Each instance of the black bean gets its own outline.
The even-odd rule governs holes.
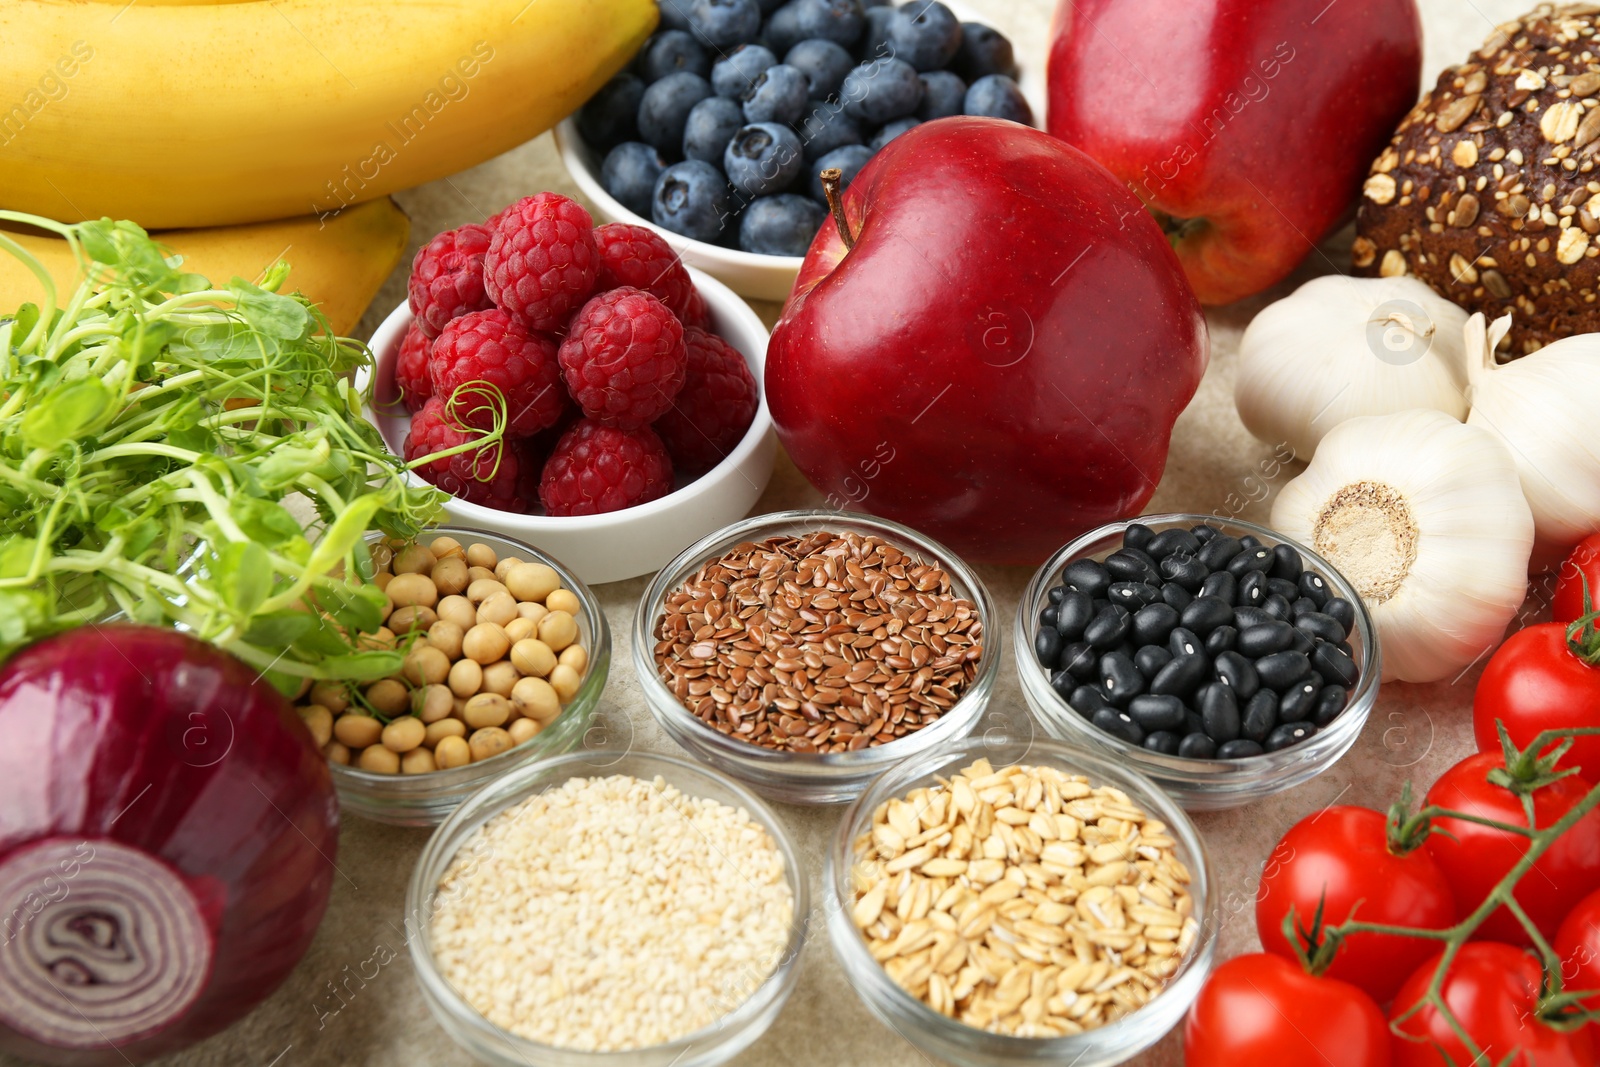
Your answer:
[[[1213,572],[1225,568],[1229,562],[1244,549],[1239,540],[1230,536],[1219,534],[1205,542],[1198,556]]]
[[[1184,731],[1185,730],[1186,735],[1198,733],[1204,735],[1204,726],[1202,717],[1193,708],[1186,711]]]
[[[1241,736],[1262,744],[1278,722],[1278,710],[1279,698],[1272,690],[1259,690],[1248,702],[1242,715]]]
[[[1219,570],[1211,573],[1202,584],[1198,595],[1203,596],[1215,597],[1231,604],[1237,600],[1238,580],[1225,570]]]
[[[1175,527],[1164,530],[1157,534],[1146,548],[1147,552],[1158,561],[1176,554],[1193,556],[1201,549],[1201,543],[1191,532],[1182,528]]]
[[[1095,615],[1092,597],[1080,591],[1072,591],[1065,594],[1057,607],[1054,622],[1055,627],[1064,639],[1071,641],[1081,637],[1085,628]]]
[[[1167,649],[1158,645],[1150,644],[1139,648],[1132,657],[1136,666],[1146,678],[1152,679],[1158,675],[1161,669],[1171,662],[1173,657]]]
[[[1199,591],[1211,573],[1198,558],[1191,554],[1168,556],[1160,561],[1159,570],[1163,578],[1191,592]]]
[[[1143,747],[1149,750],[1170,756],[1175,756],[1179,754],[1181,739],[1178,734],[1167,731],[1157,731],[1146,736]]]
[[[1295,583],[1276,578],[1268,577],[1267,584],[1269,592],[1280,596],[1291,603],[1299,597],[1299,590]]]
[[[1352,658],[1331,644],[1323,641],[1318,641],[1310,659],[1310,664],[1323,679],[1330,683],[1353,687],[1359,678],[1359,671]]]
[[[1068,698],[1069,705],[1077,712],[1085,718],[1090,718],[1097,710],[1110,706],[1098,686],[1088,685],[1080,685],[1073,690]]]
[[[1197,540],[1203,544],[1208,542],[1218,535],[1220,531],[1214,527],[1207,524],[1199,524],[1190,528],[1190,532],[1195,536]]]
[[[1067,670],[1057,670],[1052,672],[1050,679],[1051,688],[1064,699],[1069,698],[1071,693],[1080,682]]]
[[[1228,562],[1227,570],[1241,580],[1245,574],[1251,571],[1265,571],[1273,564],[1272,549],[1259,545],[1247,548]]]
[[[1252,698],[1260,688],[1261,681],[1253,662],[1236,651],[1226,651],[1216,657],[1214,665],[1215,673],[1235,694],[1238,701],[1242,703]]]
[[[1121,652],[1112,652],[1101,657],[1098,677],[1107,702],[1118,707],[1126,707],[1133,698],[1145,692],[1147,682],[1130,657]]]
[[[1241,759],[1261,755],[1264,751],[1263,746],[1253,741],[1241,738],[1219,745],[1216,752],[1216,759]]]
[[[1235,625],[1243,631],[1267,624],[1277,623],[1281,621],[1259,608],[1235,608]]]
[[[1172,631],[1168,638],[1167,647],[1176,659],[1203,652],[1203,643],[1197,635],[1181,626]]]
[[[1101,597],[1095,598],[1092,602],[1092,613],[1091,618],[1098,614],[1110,605],[1109,599]]]
[[[1034,648],[1037,660],[1043,666],[1047,668],[1055,667],[1059,658],[1063,644],[1061,636],[1053,627],[1041,627],[1036,633],[1034,639]]]
[[[1144,739],[1143,731],[1126,712],[1120,712],[1113,708],[1102,708],[1095,712],[1091,720],[1094,725],[1103,731],[1134,745],[1141,745]]]
[[[1160,576],[1155,561],[1147,554],[1136,549],[1124,547],[1108,556],[1105,562],[1105,570],[1110,576],[1113,582],[1144,582],[1155,584],[1159,582]]]
[[[1277,594],[1271,594],[1263,601],[1262,608],[1269,615],[1278,620],[1287,622],[1292,620],[1293,612],[1289,602]]]
[[[1247,571],[1242,578],[1238,580],[1234,604],[1239,607],[1260,608],[1268,594],[1267,579],[1261,571]]]
[[[1150,543],[1156,536],[1155,532],[1147,525],[1140,523],[1131,523],[1126,529],[1123,536],[1123,542],[1126,547],[1142,550],[1148,550]]]
[[[1313,736],[1318,730],[1313,724],[1303,722],[1283,723],[1276,728],[1264,743],[1265,751],[1275,752],[1301,743]]]
[[[1340,635],[1340,639],[1346,637],[1354,627],[1356,612],[1353,604],[1348,600],[1338,597],[1330,597],[1323,606],[1323,612],[1334,619],[1343,627],[1344,633]]]
[[[1317,612],[1309,612],[1296,617],[1294,621],[1294,627],[1315,638],[1332,644],[1343,639],[1346,631],[1332,616]]]
[[[1297,597],[1291,600],[1291,610],[1294,618],[1305,612],[1312,612],[1320,610],[1319,606],[1312,600],[1297,593]]]
[[[1166,603],[1154,603],[1144,607],[1135,613],[1132,620],[1132,636],[1140,645],[1164,643],[1173,630],[1178,625],[1180,616],[1178,611]]]
[[[1346,640],[1334,643],[1334,646],[1347,656],[1353,659],[1354,655],[1353,646]]]
[[[1111,603],[1126,607],[1131,613],[1147,605],[1160,602],[1160,591],[1156,586],[1145,583],[1113,583],[1108,592],[1108,598]]]
[[[1253,535],[1246,534],[1240,537],[1241,546],[1246,549],[1254,549],[1262,547],[1262,543],[1258,538]]]
[[[1057,609],[1056,605],[1052,603],[1042,608],[1038,616],[1037,623],[1039,627],[1045,627],[1054,628],[1055,624]]]
[[[1121,644],[1127,637],[1131,628],[1131,613],[1121,605],[1111,604],[1099,612],[1084,630],[1083,639],[1098,649],[1109,649]]]
[[[1325,604],[1332,594],[1325,580],[1318,574],[1312,571],[1304,571],[1297,582],[1301,594],[1316,603],[1319,607]]]
[[[1204,732],[1187,734],[1180,743],[1177,755],[1181,757],[1192,759],[1210,759],[1215,757],[1217,750],[1217,743]]]
[[[1210,663],[1203,653],[1177,656],[1158,673],[1149,686],[1150,693],[1188,697],[1205,680],[1210,668]]]
[[[1063,572],[1062,579],[1064,584],[1071,589],[1085,594],[1092,598],[1100,596],[1108,589],[1112,579],[1100,562],[1090,559],[1081,559],[1068,564]]]
[[[1197,597],[1190,605],[1181,612],[1180,619],[1182,627],[1202,637],[1219,626],[1230,624],[1234,621],[1233,608],[1226,602],[1216,597]]]
[[[1303,570],[1303,560],[1299,552],[1287,544],[1273,545],[1274,562],[1270,572],[1272,577],[1296,583]]]
[[[1207,685],[1199,691],[1198,704],[1206,733],[1220,743],[1234,740],[1240,736],[1241,722],[1237,700],[1233,691],[1223,683],[1215,682]]]
[[[1091,679],[1096,675],[1098,667],[1099,652],[1087,643],[1079,641],[1063,647],[1058,663],[1059,667],[1081,680]]]
[[[1186,710],[1182,701],[1176,696],[1143,694],[1134,698],[1128,705],[1128,712],[1145,731],[1175,731],[1183,728]]]
[[[1291,649],[1309,655],[1315,649],[1315,639],[1299,630],[1293,630]]]
[[[1238,633],[1236,628],[1230,625],[1224,625],[1217,628],[1207,635],[1205,642],[1206,652],[1213,658],[1222,653],[1236,648]]]
[[[1050,588],[1047,593],[1047,600],[1051,606],[1057,605],[1063,596],[1067,591],[1065,587],[1058,585]]]
[[[1163,602],[1180,611],[1191,603],[1195,595],[1183,586],[1176,583],[1166,583],[1161,590]]]
[[[1302,680],[1284,692],[1279,704],[1279,720],[1283,723],[1301,722],[1311,718],[1314,713],[1320,687],[1319,680]]]
[[[1271,620],[1260,624],[1241,629],[1236,647],[1240,653],[1253,660],[1289,648],[1293,638],[1293,629],[1286,623],[1275,620]]]
[[[1342,713],[1348,700],[1348,692],[1344,687],[1336,685],[1327,685],[1319,691],[1316,704],[1311,720],[1319,727],[1326,727]]]
[[[1261,685],[1281,693],[1311,672],[1311,662],[1304,653],[1290,650],[1275,653],[1257,660],[1255,666]]]

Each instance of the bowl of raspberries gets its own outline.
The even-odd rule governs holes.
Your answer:
[[[457,524],[538,544],[592,584],[653,572],[685,545],[749,513],[770,478],[776,446],[760,384],[768,334],[757,315],[725,285],[686,266],[659,234],[642,226],[616,222],[597,227],[582,205],[556,193],[543,193],[521,199],[485,222],[441,233],[417,252],[408,284],[408,300],[387,317],[370,342],[376,359],[368,391],[369,415],[391,449],[412,464],[413,476],[451,494],[445,509]]]
[[[1043,69],[1021,72],[1010,39],[948,0],[743,0],[661,0],[661,24],[633,62],[556,130],[557,145],[574,180],[608,220],[653,226],[689,262],[753,299],[786,300],[807,249],[829,212],[820,172],[838,168],[844,189],[879,149],[914,125],[956,115],[984,115],[1034,125],[1043,93]]]

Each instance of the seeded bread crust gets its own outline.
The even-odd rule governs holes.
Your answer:
[[[1358,274],[1389,276],[1411,273],[1469,311],[1482,311],[1490,320],[1512,311],[1511,354],[1522,355],[1570,334],[1600,331],[1600,174],[1595,166],[1600,149],[1600,4],[1556,6],[1544,4],[1519,20],[1500,25],[1468,61],[1443,71],[1435,86],[1403,120],[1389,146],[1373,164],[1363,188],[1352,258]]]

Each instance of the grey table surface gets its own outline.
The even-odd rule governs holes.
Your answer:
[[[352,817],[344,821],[332,900],[313,946],[289,979],[252,1014],[218,1036],[160,1062],[166,1067],[411,1067],[461,1067],[472,1062],[433,1021],[423,1004],[405,949],[404,888],[429,831],[390,828]],[[1426,784],[1472,747],[1470,708],[1475,671],[1449,684],[1386,686],[1356,748],[1325,775],[1286,795],[1229,812],[1197,816],[1219,879],[1223,916],[1219,945],[1223,957],[1257,949],[1252,904],[1261,866],[1277,837],[1302,816],[1333,802],[1386,807],[1407,778]],[[1177,424],[1166,473],[1148,510],[1233,514],[1264,521],[1273,489],[1295,473],[1291,467],[1270,478],[1271,449],[1245,433],[1231,402],[1240,332],[1259,309],[1313,275],[1348,267],[1348,231],[1327,240],[1291,279],[1265,294],[1209,313],[1212,361],[1198,394]],[[870,1016],[850,988],[819,927],[803,953],[800,984],[774,1026],[736,1061],[741,1067],[921,1067],[928,1058]],[[412,252],[438,231],[484,218],[517,197],[549,188],[579,197],[547,134],[471,170],[395,196],[412,218]],[[613,667],[598,720],[605,743],[666,752],[679,751],[648,715],[629,660],[631,621],[645,578],[598,587],[615,640]],[[1426,28],[1426,85],[1448,64],[1459,61],[1498,24],[1531,6],[1524,0],[1419,0]],[[966,0],[1016,41],[1023,63],[1044,62],[1051,0]],[[839,816],[838,809],[783,808],[815,885]],[[822,505],[822,499],[780,452],[776,472],[756,512]],[[980,567],[1003,621],[1010,619],[1030,573],[1022,568]],[[404,296],[409,253],[365,317],[358,335],[365,337]],[[1027,721],[1014,671],[1008,662],[998,684],[993,708],[1014,724]],[[1130,1063],[1171,1067],[1184,1059],[1177,1032]],[[332,987],[385,959],[393,960],[340,1001]],[[777,319],[778,304],[754,305],[769,325]],[[0,1055],[0,1067],[22,1063]]]

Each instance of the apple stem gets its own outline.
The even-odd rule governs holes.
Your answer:
[[[855,238],[851,232],[843,209],[841,187],[843,175],[841,168],[829,168],[821,172],[819,176],[834,222],[847,251],[854,250]]]

